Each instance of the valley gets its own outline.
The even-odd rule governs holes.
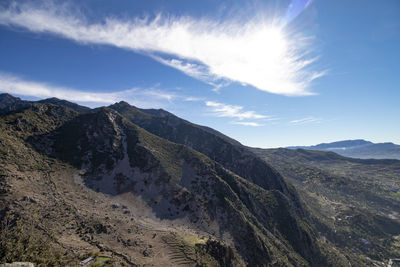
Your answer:
[[[265,149],[249,148],[273,166],[292,182],[295,186],[304,202],[321,221],[334,233],[337,245],[374,259],[388,259],[397,256],[400,248],[398,244],[400,220],[399,216],[400,204],[400,195],[398,189],[399,183],[400,161],[394,160],[367,160],[347,158],[331,152],[315,151],[300,149],[295,150],[283,149]]]

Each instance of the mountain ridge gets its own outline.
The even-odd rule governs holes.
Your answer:
[[[89,112],[91,109],[87,107],[79,105],[75,103],[64,100],[59,99],[55,97],[45,99],[36,101],[31,101],[23,100],[19,97],[15,97],[7,93],[2,93],[0,96],[0,114],[4,114],[10,112],[16,111],[24,108],[28,108],[36,103],[51,104],[67,107],[80,113]]]
[[[366,159],[370,158],[381,159],[400,159],[400,145],[395,144],[391,142],[375,143],[361,139],[356,139],[354,140],[347,140],[339,141],[328,143],[322,143],[317,145],[309,146],[291,146],[285,148],[292,149],[303,149],[325,151],[331,151],[347,157]]]
[[[116,111],[107,107],[79,113],[66,105],[47,103],[30,103],[29,107],[14,110],[0,117],[0,133],[3,137],[0,149],[9,156],[1,158],[5,167],[3,171],[4,182],[1,186],[5,193],[1,195],[1,212],[11,221],[15,213],[26,226],[30,211],[9,202],[14,196],[22,202],[31,199],[37,204],[38,214],[50,214],[62,218],[68,215],[54,209],[49,211],[46,204],[53,196],[39,187],[32,188],[33,195],[17,197],[23,191],[24,181],[29,180],[29,174],[33,169],[41,178],[32,184],[50,181],[43,188],[55,184],[53,191],[58,200],[66,201],[78,210],[86,210],[90,217],[77,219],[79,227],[75,230],[83,236],[80,242],[88,242],[95,239],[96,244],[109,247],[114,237],[110,234],[118,230],[103,219],[92,223],[90,218],[95,216],[84,206],[76,207],[81,203],[67,201],[68,194],[79,194],[81,189],[77,191],[57,191],[65,183],[74,183],[80,178],[85,190],[98,199],[127,196],[140,198],[147,210],[156,216],[154,220],[180,221],[192,231],[211,231],[210,236],[222,250],[232,251],[227,254],[214,254],[206,249],[198,236],[195,246],[185,243],[184,247],[196,254],[196,260],[183,256],[189,262],[203,262],[209,260],[239,265],[244,262],[250,266],[263,266],[272,262],[286,266],[316,266],[328,264],[315,235],[311,231],[301,207],[295,200],[296,196],[277,173],[241,147],[232,150],[241,152],[268,170],[263,176],[271,175],[269,180],[262,182],[261,177],[256,179],[253,175],[243,178],[205,155],[185,145],[174,143],[150,133]],[[45,219],[41,227],[56,232],[52,235],[58,243],[49,240],[45,243],[63,250],[58,244],[64,242],[60,235],[64,229]],[[16,225],[12,224],[8,232],[1,234],[13,234],[2,240],[20,240]],[[56,178],[61,172],[61,167],[76,174],[64,181]],[[128,209],[134,210],[138,209],[136,202],[124,202]],[[168,116],[168,126],[182,123],[179,117],[171,120]],[[127,251],[120,245],[113,245],[125,255],[138,255]],[[0,250],[2,257],[11,257],[11,250]],[[239,165],[235,167],[228,158],[227,167],[241,171]],[[214,136],[228,148],[231,143]],[[20,251],[17,243],[10,243],[14,251]],[[38,247],[30,241],[25,241],[36,251]],[[194,128],[208,136],[210,133],[201,128]],[[21,153],[31,156],[25,159],[17,157]],[[105,208],[106,213],[114,213],[114,208]],[[36,234],[47,240],[43,231]],[[88,232],[82,235],[80,228]],[[257,181],[260,185],[253,184],[251,180]],[[119,261],[128,261],[123,256]],[[49,259],[58,261],[53,255]],[[155,129],[165,128],[163,124]],[[158,120],[150,122],[153,126]],[[16,173],[22,180],[16,179]],[[89,230],[89,226],[98,230]],[[185,233],[177,231],[179,236]],[[134,228],[136,223],[130,222]]]
[[[267,189],[272,186],[280,190],[288,191],[287,187],[284,183],[271,181],[267,184],[259,178],[255,177],[249,177],[249,169],[253,168],[255,173],[261,173],[257,168],[263,168],[266,174],[260,174],[265,177],[272,176],[277,176],[279,181],[283,179],[272,168],[264,163],[238,142],[214,130],[210,131],[207,127],[199,126],[189,122],[169,113],[162,112],[162,116],[152,115],[146,112],[142,109],[137,109],[136,107],[123,105],[117,103],[109,107],[114,109],[136,124],[154,134],[173,142],[186,145],[208,156],[218,162],[225,161],[225,167],[233,171],[255,183]],[[250,158],[246,161],[250,164],[240,162],[247,159],[238,158],[243,154]],[[204,139],[213,144],[204,146]],[[225,149],[230,149],[232,153],[226,153]],[[240,166],[244,166],[244,170],[238,170]],[[225,158],[225,154],[231,155],[229,158]]]

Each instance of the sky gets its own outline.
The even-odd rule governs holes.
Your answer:
[[[192,122],[213,128],[249,146],[265,148],[315,144],[350,139],[364,139],[375,142],[400,142],[400,1],[396,0],[313,0],[206,0],[198,1],[184,0],[110,1],[106,0],[68,1],[45,0],[31,1],[4,1],[0,1],[0,91],[30,100],[56,97],[91,107],[106,106],[122,100],[141,108],[162,108]]]

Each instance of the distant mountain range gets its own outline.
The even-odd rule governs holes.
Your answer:
[[[329,143],[322,143],[317,145],[311,146],[296,146],[286,147],[289,149],[302,149],[322,151],[330,151],[334,152],[343,156],[355,158],[366,159],[400,159],[400,145],[395,144],[390,142],[380,143],[375,143],[360,139],[355,140],[348,140],[340,141]]]

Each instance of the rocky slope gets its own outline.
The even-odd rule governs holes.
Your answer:
[[[137,125],[158,136],[173,142],[188,146],[201,153],[208,156],[213,160],[221,164],[226,168],[246,179],[268,190],[273,189],[279,190],[288,196],[294,193],[290,191],[282,176],[277,172],[247,149],[238,142],[216,131],[209,128],[193,124],[178,117],[164,110],[152,110],[138,109],[125,102],[120,102],[110,106],[110,108],[115,110],[121,114],[126,118]]]
[[[152,215],[150,200],[133,194],[123,194],[124,189],[112,185],[114,181],[119,181],[123,174],[119,172],[114,177],[101,172],[97,167],[107,167],[108,160],[118,160],[124,154],[118,154],[118,143],[113,143],[109,146],[108,139],[94,138],[88,147],[77,148],[82,143],[72,143],[81,139],[84,129],[69,139],[61,140],[69,130],[67,125],[73,126],[87,120],[107,124],[93,130],[92,134],[109,133],[111,140],[115,141],[122,136],[107,131],[116,129],[112,119],[114,114],[101,111],[83,117],[69,108],[46,104],[33,104],[32,107],[1,117],[1,163],[2,167],[1,194],[1,261],[29,260],[42,266],[76,264],[91,253],[100,253],[111,258],[114,263],[129,265],[153,264],[157,261],[166,266],[175,266],[179,263],[208,265],[221,262],[240,263],[242,259],[236,259],[234,250],[218,240],[208,239],[208,235],[164,223]],[[149,160],[149,164],[155,164],[153,177],[134,176],[150,186],[151,179],[168,179],[158,162]],[[76,150],[89,153],[82,158],[69,157],[68,151]],[[108,193],[97,192],[87,185],[93,183]],[[169,192],[178,200],[181,198],[178,190]],[[144,148],[136,148],[144,150],[137,155],[150,156]],[[104,154],[105,150],[117,153],[111,156]],[[135,136],[128,133],[129,140]],[[108,191],[110,181],[112,186]],[[94,147],[97,151],[89,150]],[[215,250],[223,252],[218,254]]]
[[[47,101],[50,103],[32,103],[22,108],[13,107],[0,117],[0,145],[1,161],[0,208],[1,222],[0,261],[31,261],[45,266],[77,263],[88,255],[97,253],[115,263],[128,265],[165,266],[185,265],[196,266],[333,266],[339,263],[343,266],[361,262],[351,253],[343,253],[318,234],[312,223],[312,218],[302,205],[294,188],[264,161],[235,141],[211,129],[192,124],[164,111],[140,110],[122,103],[106,108],[91,110],[83,109],[62,101]]]

